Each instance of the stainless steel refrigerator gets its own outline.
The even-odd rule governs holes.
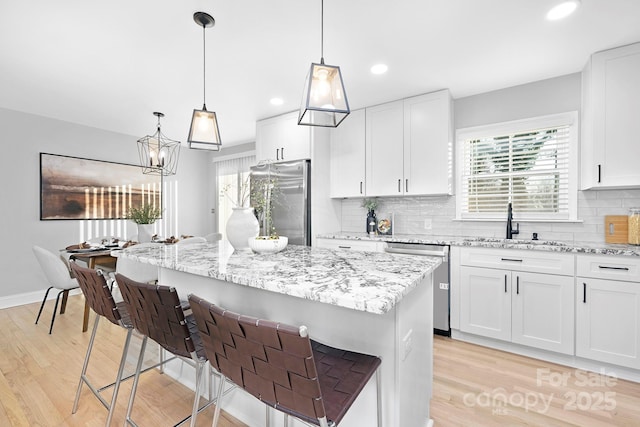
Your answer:
[[[261,235],[268,235],[273,228],[278,235],[287,236],[290,244],[311,246],[310,175],[310,160],[305,160],[275,163],[261,163],[251,168],[251,206],[268,204],[271,208],[270,215],[259,209],[256,210],[261,229]]]

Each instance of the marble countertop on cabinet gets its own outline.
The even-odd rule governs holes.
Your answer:
[[[373,252],[359,252],[290,245],[278,254],[255,254],[251,252],[237,252],[225,241],[211,243],[200,243],[188,245],[168,245],[162,244],[140,247],[133,246],[117,252],[119,256],[166,268],[221,280],[348,308],[378,314],[386,314],[442,262],[439,257],[421,257]]]
[[[545,240],[510,239],[438,235],[392,235],[388,236],[382,235],[370,236],[365,233],[337,232],[317,236],[318,238],[333,239],[341,239],[365,241],[399,242],[403,243],[428,244],[458,246],[500,248],[515,249],[538,250],[573,253],[633,256],[640,256],[640,246],[632,245],[598,243],[592,242],[568,242]]]

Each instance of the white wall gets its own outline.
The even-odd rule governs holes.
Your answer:
[[[454,121],[456,129],[564,112],[581,110],[581,73],[568,75],[454,100]],[[440,196],[436,197],[411,197],[381,198],[377,212],[380,219],[392,211],[395,215],[394,233],[409,234],[451,236],[505,237],[506,221],[491,222],[455,221],[455,196]],[[640,190],[592,190],[578,192],[578,223],[520,223],[521,238],[531,238],[533,232],[537,232],[540,239],[585,242],[604,242],[604,215],[627,215],[629,207],[640,206]],[[365,232],[366,210],[360,206],[361,199],[342,200],[342,232]],[[517,211],[513,215],[517,222]]]
[[[3,243],[0,250],[0,269],[2,276],[0,283],[0,308],[21,303],[41,300],[48,285],[32,252],[34,244],[56,252],[60,249],[79,241],[81,221],[72,220],[58,221],[39,221],[40,203],[39,195],[40,185],[39,152],[43,152],[124,163],[138,164],[137,139],[145,135],[131,136],[0,108],[0,124],[3,152],[0,174],[1,191],[0,216]],[[167,180],[178,189],[177,218],[167,218],[175,226],[171,230],[180,234],[194,234],[202,235],[213,231],[213,217],[210,213],[209,182],[209,153],[201,151],[191,151],[182,146],[177,175]],[[127,221],[129,235],[135,234],[135,226]],[[151,123],[149,133],[155,129]]]

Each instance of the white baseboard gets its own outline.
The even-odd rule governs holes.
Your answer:
[[[20,294],[12,295],[4,297],[0,297],[0,309],[8,308],[22,305],[29,304],[36,302],[41,302],[43,297],[46,290],[41,290],[43,291],[38,291]],[[47,300],[55,299],[58,292],[60,292],[53,288],[49,293]],[[80,289],[76,289],[70,292],[71,295],[76,295],[81,293]]]

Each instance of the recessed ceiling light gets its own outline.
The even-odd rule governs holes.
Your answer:
[[[278,106],[283,104],[283,99],[281,98],[275,97],[270,100],[271,105]]]
[[[372,66],[370,70],[372,74],[383,74],[387,72],[388,68],[389,67],[385,64],[377,64],[373,66]]]
[[[559,20],[564,18],[568,16],[574,12],[580,4],[580,0],[567,0],[569,1],[564,1],[558,4],[551,9],[549,11],[546,16],[546,20]]]

